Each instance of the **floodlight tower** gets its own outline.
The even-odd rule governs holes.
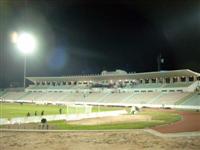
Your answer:
[[[30,33],[23,32],[19,34],[17,34],[16,32],[12,35],[12,39],[15,44],[16,42],[16,45],[18,49],[24,56],[24,90],[26,86],[26,62],[27,56],[31,54],[35,51],[36,45],[36,41],[33,35],[29,34]]]
[[[161,63],[162,65],[164,63],[164,59],[161,54],[162,53],[160,53],[157,58],[157,61],[158,71],[161,71]]]

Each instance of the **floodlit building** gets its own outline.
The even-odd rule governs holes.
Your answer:
[[[54,103],[70,103],[79,104],[102,105],[111,105],[128,106],[137,105],[151,107],[159,107],[163,106],[172,107],[178,106],[185,107],[200,107],[200,73],[195,72],[188,69],[182,70],[163,71],[157,72],[133,73],[128,73],[122,70],[117,70],[112,72],[104,71],[100,74],[96,75],[78,75],[72,76],[50,77],[26,77],[32,83],[26,88],[24,92],[18,92],[10,91],[3,94],[2,97],[6,100],[17,100],[33,102]]]

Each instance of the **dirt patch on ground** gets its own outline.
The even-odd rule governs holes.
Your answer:
[[[153,128],[153,129],[163,133],[168,133],[183,132],[200,131],[200,112],[191,112],[187,111],[189,112],[176,111],[176,113],[180,114],[182,117],[182,119],[180,121],[167,125],[158,126]]]
[[[121,116],[108,117],[104,117],[96,118],[86,119],[75,121],[68,122],[68,124],[79,125],[93,125],[108,124],[117,123],[130,122],[145,121],[149,121],[151,120],[151,116],[145,115],[119,115]]]
[[[136,150],[140,149],[157,150],[161,149],[168,150],[180,150],[184,149],[191,150],[199,150],[200,146],[200,137],[189,137],[167,138],[163,138],[155,136],[142,130],[131,130],[127,131],[120,131],[110,132],[112,131],[107,132],[103,131],[95,132],[44,132],[46,133],[38,132],[5,132],[1,131],[0,136],[0,148],[3,150],[17,150],[22,149],[27,150],[56,150],[54,149],[63,150],[105,150]]]

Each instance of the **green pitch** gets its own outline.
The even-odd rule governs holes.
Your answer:
[[[152,111],[148,110],[150,111],[143,111],[138,114],[143,115],[148,115],[152,117],[152,120],[148,121],[129,122],[119,123],[115,123],[96,125],[73,125],[69,124],[65,121],[61,120],[62,121],[55,121],[49,122],[50,127],[51,126],[53,126],[57,129],[66,130],[106,130],[125,129],[140,129],[149,128],[160,125],[168,124],[181,120],[181,116],[177,114],[174,112],[162,112]]]
[[[25,104],[27,103],[22,104],[18,103],[0,103],[0,118],[10,118],[19,117],[23,117],[27,116],[28,111],[30,114],[30,116],[35,116],[35,111],[37,114],[37,116],[42,114],[40,113],[43,111],[44,111],[44,115],[60,114],[60,109],[62,109],[62,114],[69,114],[80,113],[82,112],[78,109],[74,110],[76,109],[68,108],[68,110],[66,106],[47,105]],[[99,106],[95,106],[92,108],[92,112],[104,111],[119,110],[123,109],[124,108],[116,107],[106,107],[102,106],[98,107]]]
[[[174,112],[160,112],[148,110],[147,111],[143,111],[138,114],[144,115],[148,115],[152,117],[152,121],[134,122],[114,123],[98,125],[71,125],[66,122],[62,120],[60,121],[56,121],[48,122],[49,125],[54,127],[55,129],[72,130],[99,130],[126,129],[136,129],[147,128],[159,125],[168,124],[174,122],[175,122],[181,119],[181,116],[177,114]],[[29,112],[31,116],[35,116],[35,111],[37,111],[37,115],[41,115],[41,111],[44,111],[44,115],[58,114],[61,112],[58,110],[62,109],[62,114],[73,113],[74,113],[74,110],[67,110],[66,106],[45,105],[28,104],[24,104],[22,105],[18,103],[0,103],[0,118],[8,118],[19,117],[23,117],[27,115],[27,112]],[[93,105],[92,112],[104,111],[121,110],[123,109],[130,110],[129,108],[120,107],[94,106]],[[4,126],[0,126],[0,128],[2,127]]]

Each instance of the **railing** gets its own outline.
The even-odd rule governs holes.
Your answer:
[[[0,118],[0,125],[13,124],[31,123],[37,123],[41,122],[41,119],[44,118],[48,121],[52,121],[61,120],[71,121],[85,119],[91,118],[104,117],[117,116],[127,114],[127,111],[125,110],[117,110],[115,111],[99,112],[84,114],[76,114],[64,115],[66,114],[60,115],[53,115],[37,116],[23,117],[19,117],[13,118],[9,120],[6,118]]]

